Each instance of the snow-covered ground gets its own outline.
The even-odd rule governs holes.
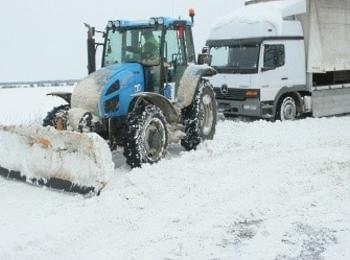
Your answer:
[[[46,113],[53,108],[53,107],[64,103],[59,97],[46,96],[47,93],[54,92],[71,92],[74,87],[68,86],[64,87],[51,87],[29,88],[0,89],[0,124],[24,124],[32,122],[41,123],[43,117],[45,117]]]
[[[179,146],[172,146],[166,158],[156,165],[131,170],[125,165],[122,154],[114,153],[115,175],[99,197],[85,198],[79,195],[67,194],[0,178],[0,259],[235,259],[292,260],[350,259],[350,117],[320,119],[308,119],[285,123],[258,121],[249,123],[228,121],[219,122],[215,139],[201,145],[197,151],[186,152]],[[0,90],[0,123],[20,123],[34,121],[39,122],[49,108],[60,103],[59,99],[43,96],[49,89],[19,89],[15,90]]]

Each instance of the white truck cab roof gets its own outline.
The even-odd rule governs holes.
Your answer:
[[[241,8],[240,8],[230,15],[219,20],[211,29],[208,41],[227,40],[233,40],[278,37],[285,37],[304,36],[301,24],[293,18],[294,16],[306,13],[307,9],[306,4],[306,0],[280,0],[278,1],[265,2],[247,5]]]

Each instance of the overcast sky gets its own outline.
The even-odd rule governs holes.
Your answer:
[[[199,51],[204,44],[212,23],[221,16],[226,15],[242,5],[243,0],[154,0],[144,1],[128,0],[124,1],[118,0],[1,0],[0,19],[1,40],[0,47],[0,82],[9,81],[23,81],[57,79],[79,79],[86,75],[86,30],[83,26],[84,21],[103,30],[108,20],[125,19],[147,19],[153,16],[176,16],[187,17],[187,11],[190,6],[196,9],[196,25],[194,29],[195,47]]]

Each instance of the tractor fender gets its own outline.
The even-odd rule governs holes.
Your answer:
[[[170,101],[163,96],[159,94],[148,92],[141,92],[143,93],[138,93],[132,96],[134,97],[134,98],[129,109],[129,111],[133,109],[139,105],[142,101],[147,101],[145,102],[151,104],[155,105],[161,109],[164,114],[166,118],[168,123],[172,124],[178,122],[179,116],[175,108]]]
[[[212,76],[216,74],[216,70],[206,64],[202,65],[190,64],[186,69],[180,81],[177,93],[177,107],[181,109],[189,106],[192,102],[197,88],[202,78]]]
[[[56,96],[61,98],[66,101],[70,106],[71,104],[71,99],[72,93],[68,92],[50,92],[52,93],[48,93],[47,96]]]

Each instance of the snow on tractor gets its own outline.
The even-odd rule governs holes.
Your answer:
[[[103,160],[110,166],[111,157],[101,159],[101,154],[107,154],[100,141],[101,137],[109,143],[109,148],[113,150],[119,146],[123,147],[127,163],[132,167],[139,167],[144,163],[156,163],[163,157],[170,143],[180,143],[187,150],[195,149],[202,141],[214,138],[216,123],[216,103],[213,89],[207,78],[215,74],[215,70],[208,66],[196,64],[196,59],[192,35],[193,13],[190,20],[185,20],[159,17],[144,21],[129,21],[121,20],[108,22],[105,32],[96,31],[93,27],[88,26],[88,65],[89,75],[79,82],[72,93],[57,92],[50,94],[64,99],[68,103],[55,108],[49,112],[43,123],[44,126],[51,126],[50,130],[69,137],[70,141],[82,138],[93,138],[99,142],[96,146],[94,141],[86,140],[89,146],[79,145],[88,158],[93,158],[96,164],[91,173],[85,166],[85,179],[81,177],[82,173],[78,171],[70,172],[69,166],[65,167],[64,179],[60,174],[31,176],[27,181],[44,184],[65,190],[86,193],[93,191],[98,192],[105,186],[112,171],[110,167],[106,170],[106,164],[97,160]],[[34,142],[41,150],[56,149],[53,153],[53,157],[63,151],[53,145],[50,138],[45,139],[49,144],[37,137]],[[99,45],[103,45],[102,68],[96,71],[96,50]],[[62,149],[72,155],[77,151],[71,141]],[[95,42],[95,32],[103,33],[104,44]],[[21,171],[18,166],[13,173],[18,177]],[[51,182],[50,176],[60,183]],[[24,135],[17,127],[15,132]],[[94,176],[97,167],[100,175]],[[36,172],[45,172],[44,168]],[[6,171],[9,177],[12,171]]]

